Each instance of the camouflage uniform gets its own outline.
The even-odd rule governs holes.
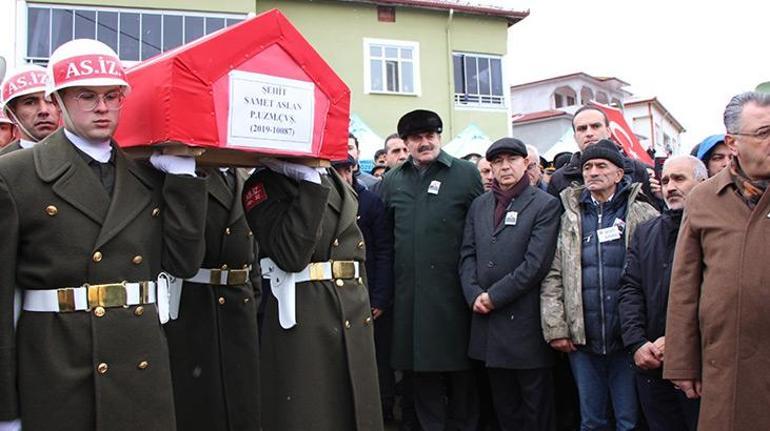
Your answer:
[[[542,283],[541,290],[541,316],[543,333],[546,341],[564,338],[570,338],[574,344],[585,345],[586,341],[582,294],[581,250],[582,244],[580,196],[585,187],[581,185],[563,190],[560,195],[565,210],[562,215],[556,253],[550,271]],[[630,186],[626,223],[625,244],[627,248],[634,231],[639,224],[658,215],[657,211],[650,205],[637,200],[641,189],[641,183],[635,183]]]

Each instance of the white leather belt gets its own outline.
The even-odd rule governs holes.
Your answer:
[[[356,261],[335,261],[311,263],[301,271],[294,273],[283,271],[271,258],[262,258],[260,262],[263,277],[269,279],[271,284],[271,290],[278,303],[278,312],[279,322],[282,328],[289,329],[296,325],[296,283],[311,281],[323,281],[337,279],[336,285],[341,288],[345,286],[344,279],[352,279],[360,277],[360,264]]]
[[[232,269],[228,270],[224,269],[211,269],[201,268],[193,277],[185,279],[186,281],[203,284],[222,285],[238,285],[245,284],[249,279],[250,267],[246,269]]]
[[[126,282],[113,284],[91,285],[85,285],[80,287],[42,290],[25,290],[23,297],[23,310],[33,312],[63,312],[88,311],[96,307],[120,307],[152,303],[156,303],[156,283],[152,281],[130,283]]]

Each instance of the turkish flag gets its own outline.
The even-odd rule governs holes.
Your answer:
[[[627,123],[622,112],[618,109],[592,101],[590,104],[604,112],[608,120],[612,139],[621,145],[626,155],[650,166],[654,166],[653,160],[641,145],[636,136]]]

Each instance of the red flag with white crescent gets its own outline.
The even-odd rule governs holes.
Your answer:
[[[627,123],[623,115],[622,111],[613,107],[592,101],[591,104],[605,113],[609,122],[609,126],[612,139],[621,145],[626,155],[650,166],[654,166],[654,162],[650,156],[641,145],[636,136]]]

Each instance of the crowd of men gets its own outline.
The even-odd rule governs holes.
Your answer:
[[[360,171],[356,136],[348,138],[349,157],[323,169],[266,157],[256,170],[197,166],[195,157],[154,152],[148,161],[128,158],[112,139],[130,88],[115,51],[95,40],[74,40],[55,50],[46,69],[31,64],[9,72],[0,88],[0,218],[5,234],[0,246],[0,430],[154,430],[379,431],[398,413],[403,430],[749,430],[770,428],[768,377],[768,273],[765,243],[770,233],[770,95],[750,92],[734,96],[724,111],[725,134],[707,137],[688,155],[669,156],[658,173],[627,155],[611,137],[607,116],[594,106],[582,107],[572,119],[579,152],[544,161],[535,147],[510,136],[497,139],[484,153],[457,159],[441,150],[442,119],[432,111],[419,109],[403,114],[368,173]]]

